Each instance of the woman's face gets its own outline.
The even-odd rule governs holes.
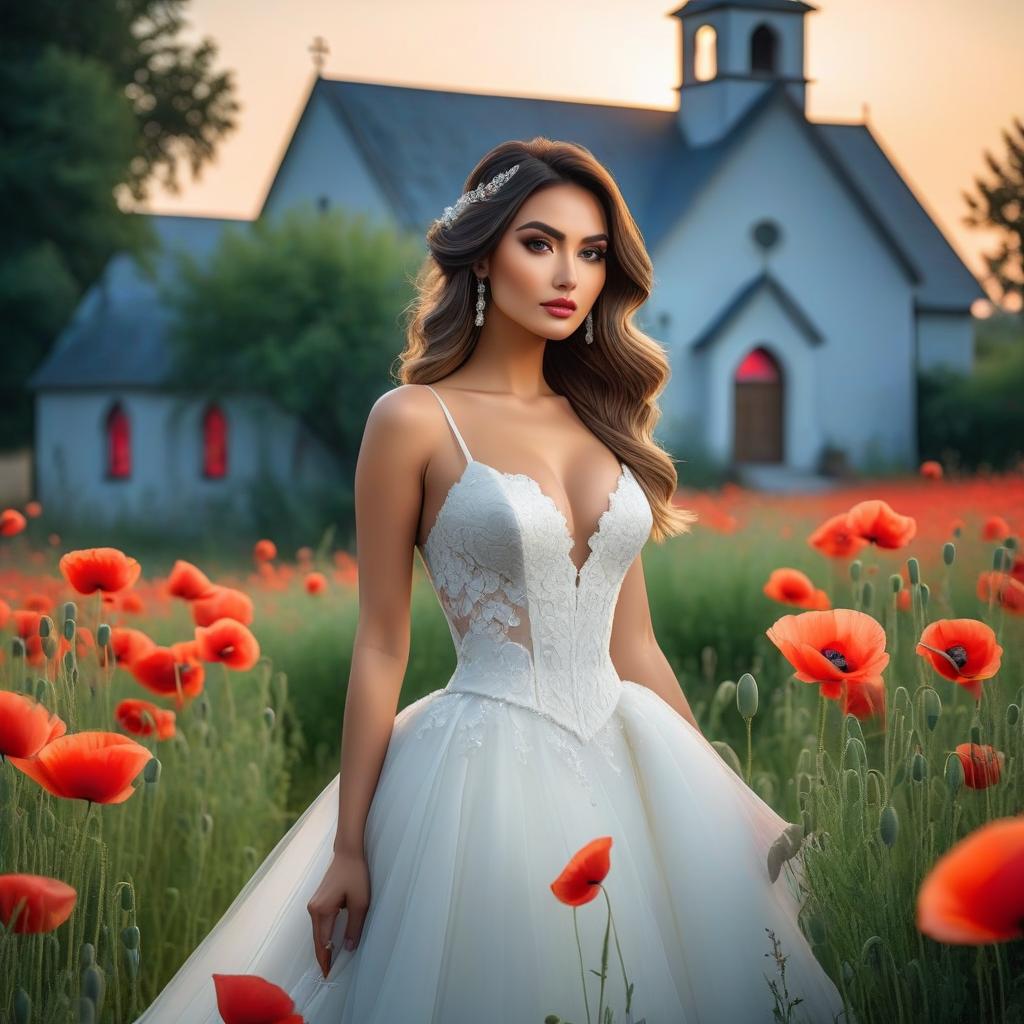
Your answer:
[[[568,337],[581,325],[605,284],[609,238],[603,207],[591,191],[574,184],[559,184],[537,190],[524,202],[488,260],[480,264],[479,273],[489,278],[490,300],[499,312],[541,338],[558,340]],[[566,316],[551,312],[543,303],[562,298],[576,305]]]

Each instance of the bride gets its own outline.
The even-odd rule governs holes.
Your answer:
[[[464,195],[431,226],[397,387],[377,399],[368,416],[355,474],[359,615],[343,719],[341,769],[278,844],[138,1023],[218,1022],[214,974],[255,974],[286,990],[306,1024],[541,1024],[549,1013],[582,1024],[602,997],[620,1022],[632,986],[629,1019],[654,1024],[751,1024],[774,1021],[769,929],[780,943],[796,1022],[844,1019],[843,999],[799,930],[802,851],[771,881],[767,851],[788,825],[730,769],[703,735],[652,631],[641,552],[646,542],[685,533],[694,516],[671,502],[678,481],[671,459],[651,438],[669,369],[662,349],[631,322],[652,288],[652,266],[635,223],[610,173],[582,146],[540,138],[499,144],[473,168]],[[448,682],[395,714],[408,660],[413,549],[417,546],[458,650],[456,667]],[[611,840],[601,898],[567,906],[552,884],[587,843]],[[606,979],[598,977],[610,907],[615,938]]]

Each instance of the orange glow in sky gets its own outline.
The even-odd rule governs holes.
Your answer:
[[[474,0],[236,0],[192,0],[187,6],[190,38],[212,37],[220,48],[216,69],[233,68],[242,105],[238,130],[221,144],[216,164],[205,167],[201,181],[184,180],[180,196],[155,190],[146,210],[248,218],[256,216],[312,84],[313,66],[309,48],[315,36],[325,37],[329,48],[323,71],[324,77],[445,89],[675,109],[680,70],[681,24],[668,14],[681,4],[637,0],[530,0],[482,5]],[[866,122],[896,167],[969,267],[980,277],[986,271],[982,253],[995,251],[999,235],[962,224],[968,209],[961,192],[975,192],[974,177],[990,180],[984,150],[1003,161],[1007,152],[1001,133],[1024,115],[1024,0],[809,0],[818,9],[805,17],[807,110],[810,121]]]

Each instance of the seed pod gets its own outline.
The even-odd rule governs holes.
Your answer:
[[[106,622],[98,625],[97,629],[96,640],[97,644],[101,647],[105,647],[109,645],[111,637],[111,627]]]
[[[65,618],[63,624],[63,636],[69,641],[74,639],[76,631],[76,623],[74,619],[69,618]]]
[[[1012,727],[1016,725],[1020,717],[1020,709],[1018,705],[1014,703],[1012,703],[1007,706],[1006,713],[1006,720],[1008,725]]]
[[[955,563],[956,547],[954,543],[950,541],[944,543],[942,550],[942,557],[945,565],[950,566]]]
[[[41,638],[45,638],[51,636],[54,628],[53,620],[47,615],[40,615],[38,634]]]
[[[993,558],[992,563],[993,569],[999,572],[1005,571],[1006,562],[1004,557],[1007,553],[1006,547],[1000,545],[995,548],[993,552]]]
[[[920,583],[920,569],[918,559],[912,556],[906,560],[908,572],[908,577],[911,585],[916,585]]]
[[[920,586],[920,594],[922,609],[926,609],[928,607],[930,595],[930,589],[927,583],[922,583]]]
[[[903,579],[901,575],[897,573],[894,573],[889,576],[891,590],[894,594],[900,592],[903,588]]]
[[[934,731],[941,715],[942,707],[940,697],[936,690],[929,688],[924,692],[924,709],[925,721],[929,731]]]
[[[155,784],[159,780],[161,772],[161,761],[156,757],[151,757],[143,769],[143,775],[145,783]]]
[[[865,580],[861,589],[861,608],[864,610],[869,610],[873,604],[874,590],[873,583],[869,580]]]
[[[849,566],[849,574],[852,581],[857,582],[860,580],[862,571],[862,563],[860,559],[854,559]]]
[[[947,756],[944,769],[944,774],[947,787],[951,795],[955,796],[963,786],[965,777],[963,764],[958,754],[952,752]]]
[[[879,823],[879,834],[882,841],[888,848],[892,848],[897,840],[899,831],[899,820],[897,812],[893,805],[887,804],[880,814]]]
[[[744,673],[738,681],[736,693],[738,711],[745,720],[751,719],[756,715],[758,708],[758,689],[754,677],[749,673]]]

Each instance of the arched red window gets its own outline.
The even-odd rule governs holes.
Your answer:
[[[226,418],[219,406],[213,405],[206,410],[203,420],[203,473],[206,478],[224,478],[227,473],[227,427]]]
[[[779,379],[779,373],[778,366],[774,358],[761,346],[750,351],[740,364],[736,372],[736,381],[775,381]]]
[[[106,422],[107,461],[107,478],[129,478],[131,471],[130,423],[127,415],[119,402],[111,409]]]

